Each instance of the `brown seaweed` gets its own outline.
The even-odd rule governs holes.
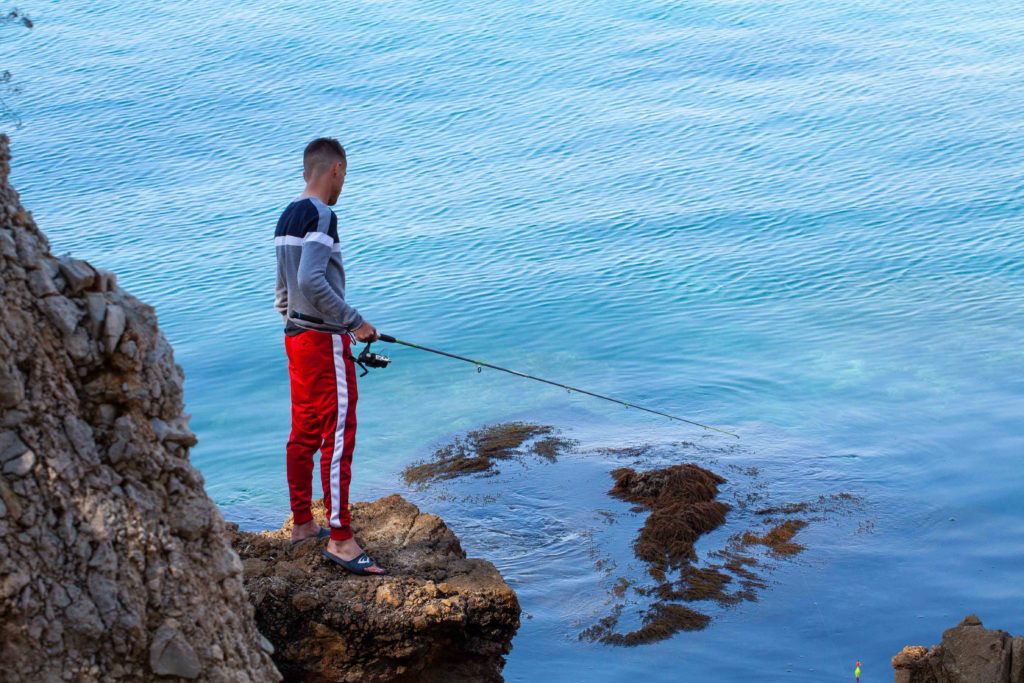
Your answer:
[[[763,535],[758,535],[749,531],[742,534],[742,542],[746,545],[760,544],[769,547],[772,551],[781,555],[792,555],[802,551],[804,546],[790,541],[796,533],[808,525],[805,520],[793,519],[781,523],[773,527]]]
[[[471,431],[435,451],[431,460],[415,463],[405,468],[403,475],[407,484],[421,484],[468,475],[492,475],[498,473],[496,462],[520,457],[524,454],[521,448],[527,442],[538,437],[552,434],[555,430],[551,426],[520,422],[510,422],[491,425]],[[534,442],[531,449],[533,453],[550,461],[555,461],[559,453],[573,449],[577,441],[557,436],[548,436]]]
[[[682,605],[664,602],[654,602],[642,615],[642,627],[622,634],[614,630],[621,612],[621,605],[610,615],[601,619],[598,623],[590,627],[580,634],[581,639],[597,640],[606,644],[624,646],[635,646],[664,640],[681,631],[693,631],[705,628],[711,617]]]
[[[790,516],[805,513],[837,512],[850,505],[860,504],[860,500],[847,492],[820,497],[816,500],[765,507],[755,512],[769,528],[760,534],[750,531],[732,536],[726,547],[708,554],[718,562],[699,566],[694,544],[704,534],[722,525],[731,506],[717,500],[718,488],[726,479],[694,464],[681,464],[642,472],[625,467],[611,471],[614,483],[609,495],[634,504],[633,511],[649,513],[633,545],[636,557],[646,563],[653,585],[632,585],[623,577],[610,590],[620,601],[631,586],[634,594],[654,600],[642,614],[642,627],[625,633],[615,631],[624,604],[617,604],[611,613],[581,633],[580,637],[620,646],[633,646],[665,639],[680,631],[703,629],[710,621],[710,617],[678,603],[709,601],[725,606],[757,600],[757,592],[767,587],[759,560],[746,552],[753,545],[765,545],[776,557],[800,553],[805,547],[793,541],[794,536],[809,523],[806,519],[770,519],[766,515]],[[678,572],[676,580],[668,578],[671,572]]]
[[[692,464],[680,464],[657,470],[637,472],[629,468],[620,468],[610,472],[616,482],[609,494],[625,501],[638,503],[651,510],[634,544],[636,556],[649,564],[652,569],[662,573],[697,559],[693,544],[700,536],[724,523],[729,506],[715,499],[719,484],[726,482],[723,478],[709,471]]]

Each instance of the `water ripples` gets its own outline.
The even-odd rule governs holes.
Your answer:
[[[905,615],[927,617],[937,633],[961,618],[932,607],[954,593],[966,608],[1013,618],[1001,601],[975,586],[972,557],[992,567],[990,579],[1008,587],[1024,540],[1010,530],[999,550],[972,543],[1021,512],[1008,492],[1020,487],[1018,416],[1024,411],[1024,256],[1020,74],[1024,24],[1005,6],[941,2],[915,6],[885,4],[633,3],[628,8],[569,2],[544,5],[412,3],[326,7],[305,0],[273,5],[258,1],[217,6],[37,5],[34,30],[6,33],[0,56],[24,88],[11,102],[26,125],[12,132],[15,183],[58,253],[69,252],[117,272],[122,285],[155,307],[186,375],[187,404],[201,442],[192,455],[228,516],[247,524],[278,520],[287,508],[280,458],[289,420],[280,324],[272,309],[272,229],[282,207],[300,192],[301,147],[316,134],[337,134],[350,152],[349,178],[337,209],[351,300],[381,331],[741,431],[747,451],[734,457],[808,487],[824,481],[857,489],[880,511],[873,541],[833,547],[742,615],[727,613],[716,628],[637,653],[604,650],[576,642],[564,623],[600,597],[587,591],[590,574],[571,571],[586,551],[587,510],[602,505],[606,471],[568,464],[566,479],[593,477],[593,490],[556,499],[521,480],[508,482],[508,508],[454,504],[443,511],[474,551],[492,558],[515,583],[528,613],[506,672],[512,681],[581,670],[592,680],[673,670],[696,680],[723,673],[720,652],[731,651],[730,676],[750,679],[766,662],[735,652],[734,642],[787,662],[815,653],[787,676],[818,681],[849,644],[884,663],[901,645],[871,634],[910,632]],[[550,421],[619,444],[700,434],[640,413],[397,347],[392,367],[362,379],[355,496],[387,493],[401,486],[398,471],[434,440],[493,421],[518,418]],[[802,637],[780,640],[776,624],[793,624]],[[545,560],[560,566],[560,580],[542,572]]]

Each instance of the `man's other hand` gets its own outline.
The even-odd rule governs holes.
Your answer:
[[[357,341],[365,343],[376,341],[379,339],[379,335],[375,327],[365,320],[353,333]]]

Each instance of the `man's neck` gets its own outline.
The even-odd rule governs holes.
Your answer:
[[[329,205],[329,200],[330,198],[328,192],[307,185],[300,198],[309,197],[315,197],[326,205]]]

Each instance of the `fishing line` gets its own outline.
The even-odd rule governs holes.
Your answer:
[[[649,408],[554,381],[531,375],[478,360],[398,339],[390,335],[378,333],[380,341],[398,344],[448,357],[476,365],[478,373],[485,367],[566,389],[568,391],[587,395],[622,405],[628,408],[633,408],[699,427],[732,436],[738,439],[738,435],[729,431]],[[356,361],[364,371],[364,375],[368,372],[365,365],[372,367],[386,367],[390,361],[388,357],[368,351],[371,344],[367,344]]]

